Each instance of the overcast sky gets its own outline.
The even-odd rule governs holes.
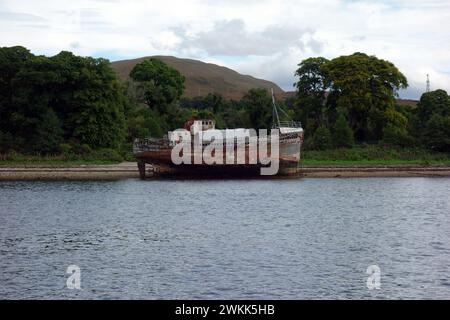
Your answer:
[[[303,59],[313,56],[322,56],[330,58],[359,51],[391,61],[408,77],[410,88],[400,93],[403,98],[418,98],[425,89],[426,74],[430,74],[432,89],[442,88],[450,92],[450,0],[353,1],[323,0],[319,1],[305,0],[214,0],[181,1],[123,0],[83,0],[79,1],[45,0],[0,0],[0,46],[23,45],[36,54],[53,55],[62,50],[68,50],[80,55],[89,55],[117,60],[158,54],[197,59],[230,67],[242,73],[273,81],[286,90],[292,90],[296,65]]]

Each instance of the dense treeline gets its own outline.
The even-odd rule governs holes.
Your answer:
[[[292,119],[301,121],[306,130],[306,148],[320,150],[336,148],[349,148],[356,144],[379,144],[410,148],[424,147],[436,151],[450,152],[450,98],[444,90],[438,90],[423,94],[417,107],[397,105],[397,90],[408,87],[407,78],[390,62],[360,53],[328,60],[321,57],[307,59],[301,62],[296,73],[298,81],[295,85],[297,92],[296,96],[277,103],[285,109]],[[265,89],[252,89],[239,101],[227,100],[216,94],[191,99],[181,98],[182,76],[169,68],[162,73],[160,63],[147,61],[135,67],[131,76],[147,68],[146,75],[153,74],[155,69],[166,76],[164,81],[159,77],[158,81],[165,84],[163,91],[179,93],[169,101],[163,98],[156,102],[144,100],[152,113],[147,121],[156,117],[165,130],[157,130],[151,133],[160,134],[170,127],[179,127],[186,118],[214,118],[220,128],[250,127],[255,128],[269,128],[272,121],[272,109],[271,98]],[[154,80],[133,78],[141,92],[137,96],[145,97],[149,96],[154,97]]]
[[[69,52],[62,52],[54,57],[35,56],[23,47],[0,48],[0,152],[7,152],[13,150],[24,153],[53,153],[74,148],[86,150],[104,148],[117,149],[123,141],[125,134],[125,121],[124,112],[125,98],[124,91],[108,61],[104,59],[78,57]]]
[[[99,152],[110,157],[129,154],[131,150],[131,143],[135,137],[161,137],[169,130],[182,127],[185,121],[191,118],[214,118],[219,128],[249,127],[254,128],[269,128],[272,121],[271,97],[265,89],[252,89],[239,101],[229,100],[215,94],[190,99],[182,98],[184,87],[184,76],[157,59],[149,59],[136,65],[130,73],[130,81],[123,83],[119,81],[108,60],[77,56],[64,51],[52,57],[36,56],[23,47],[0,48],[0,153],[17,152],[27,154],[83,154]],[[392,145],[403,147],[416,147],[420,145],[438,151],[450,152],[450,98],[444,90],[438,90],[423,94],[417,108],[396,105],[396,95],[398,90],[408,85],[405,77],[392,63],[359,53],[330,60],[320,57],[307,59],[301,62],[297,71],[296,96],[278,102],[294,120],[300,120],[306,130],[306,148],[319,150],[353,146],[362,143]]]
[[[16,152],[26,154],[58,154],[79,155],[88,154],[100,150],[100,154],[116,158],[120,152],[123,156],[130,153],[132,140],[137,137],[161,137],[169,130],[181,127],[189,118],[215,118],[219,127],[267,127],[270,123],[270,98],[265,90],[257,89],[253,90],[241,101],[231,101],[214,94],[194,99],[180,99],[184,89],[184,77],[158,59],[149,59],[135,66],[130,75],[130,81],[122,84],[118,79],[108,60],[88,57],[80,57],[65,51],[51,57],[33,55],[30,51],[22,46],[0,48],[0,153]]]
[[[355,142],[374,144],[379,143],[404,147],[424,146],[432,150],[450,152],[450,98],[444,90],[438,90],[423,94],[416,108],[396,104],[397,91],[408,86],[406,78],[392,63],[361,53],[356,53],[348,56],[343,56],[330,60],[320,57],[307,59],[301,62],[295,74],[300,78],[295,85],[297,89],[297,96],[290,103],[295,113],[294,117],[303,122],[308,133],[306,146],[312,149],[328,149],[334,147],[351,147]]]

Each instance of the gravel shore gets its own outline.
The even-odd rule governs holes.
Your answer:
[[[305,177],[318,178],[322,177],[326,178],[331,177],[429,177],[450,176],[450,167],[439,167],[401,166],[387,166],[385,167],[302,167],[297,170]]]
[[[26,166],[28,167],[0,167],[0,180],[8,180],[12,181],[17,180],[117,180],[131,178],[139,178],[139,175],[136,163],[130,162],[124,162],[124,163],[112,165],[100,165],[69,167],[65,168]],[[450,167],[435,167],[401,166],[388,166],[384,167],[298,167],[298,177],[316,178],[343,177],[428,177],[450,176]],[[152,170],[151,166],[147,165],[147,176],[152,177]]]
[[[0,167],[0,180],[117,180],[129,178],[139,178],[137,164],[132,162],[125,162],[120,164],[110,165],[90,165],[64,168],[58,167],[33,166],[19,167]],[[152,175],[150,171],[148,175]]]

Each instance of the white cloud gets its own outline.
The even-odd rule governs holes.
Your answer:
[[[178,37],[179,41],[175,43],[171,49],[181,52],[199,50],[204,53],[211,56],[265,56],[277,53],[285,50],[289,48],[300,48],[303,50],[307,47],[311,47],[314,51],[319,53],[322,47],[322,43],[313,38],[313,31],[306,29],[302,29],[297,26],[287,26],[270,25],[260,31],[248,32],[245,22],[241,19],[216,21],[212,29],[192,34],[189,34],[189,30],[184,26],[174,28],[174,36]]]
[[[432,88],[443,88],[450,91],[450,2],[443,0],[422,1],[412,0],[383,1],[303,0],[218,1],[208,0],[187,1],[177,0],[154,1],[100,0],[63,1],[49,0],[3,0],[0,4],[0,46],[22,45],[39,54],[54,54],[62,50],[70,50],[78,54],[104,56],[113,60],[156,54],[166,54],[195,58],[228,66],[244,73],[274,81],[287,90],[291,90],[296,66],[305,57],[321,55],[330,58],[359,51],[392,61],[407,77],[411,87],[401,94],[405,97],[418,98],[425,87],[426,73],[431,75]]]

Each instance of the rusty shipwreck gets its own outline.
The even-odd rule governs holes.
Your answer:
[[[275,175],[295,175],[299,164],[304,134],[304,130],[299,122],[291,121],[280,121],[278,110],[287,115],[282,109],[277,106],[273,97],[273,123],[270,132],[266,137],[258,135],[254,137],[244,136],[249,129],[234,129],[216,130],[215,121],[210,119],[192,119],[187,122],[182,130],[184,134],[178,134],[180,130],[170,131],[162,138],[134,139],[133,152],[138,164],[139,172],[142,179],[146,177],[146,164],[150,164],[153,169],[153,173],[159,175],[179,175],[193,177],[225,177],[256,176],[261,175],[261,168],[268,167],[267,158],[276,159],[278,167]],[[225,143],[221,142],[212,148],[212,155],[216,158],[212,162],[202,158],[202,154],[208,150],[214,142],[207,138],[198,139],[199,136],[207,137],[207,133],[221,133],[226,137],[232,130],[234,135],[232,139],[228,139]],[[175,152],[179,156],[184,156],[185,161],[181,163],[174,161],[174,149],[181,147],[185,147],[181,153]],[[277,135],[277,154],[273,150],[272,141],[268,138],[275,131]],[[262,144],[267,147],[267,157],[265,158],[258,152],[253,151],[256,143],[259,152]]]

